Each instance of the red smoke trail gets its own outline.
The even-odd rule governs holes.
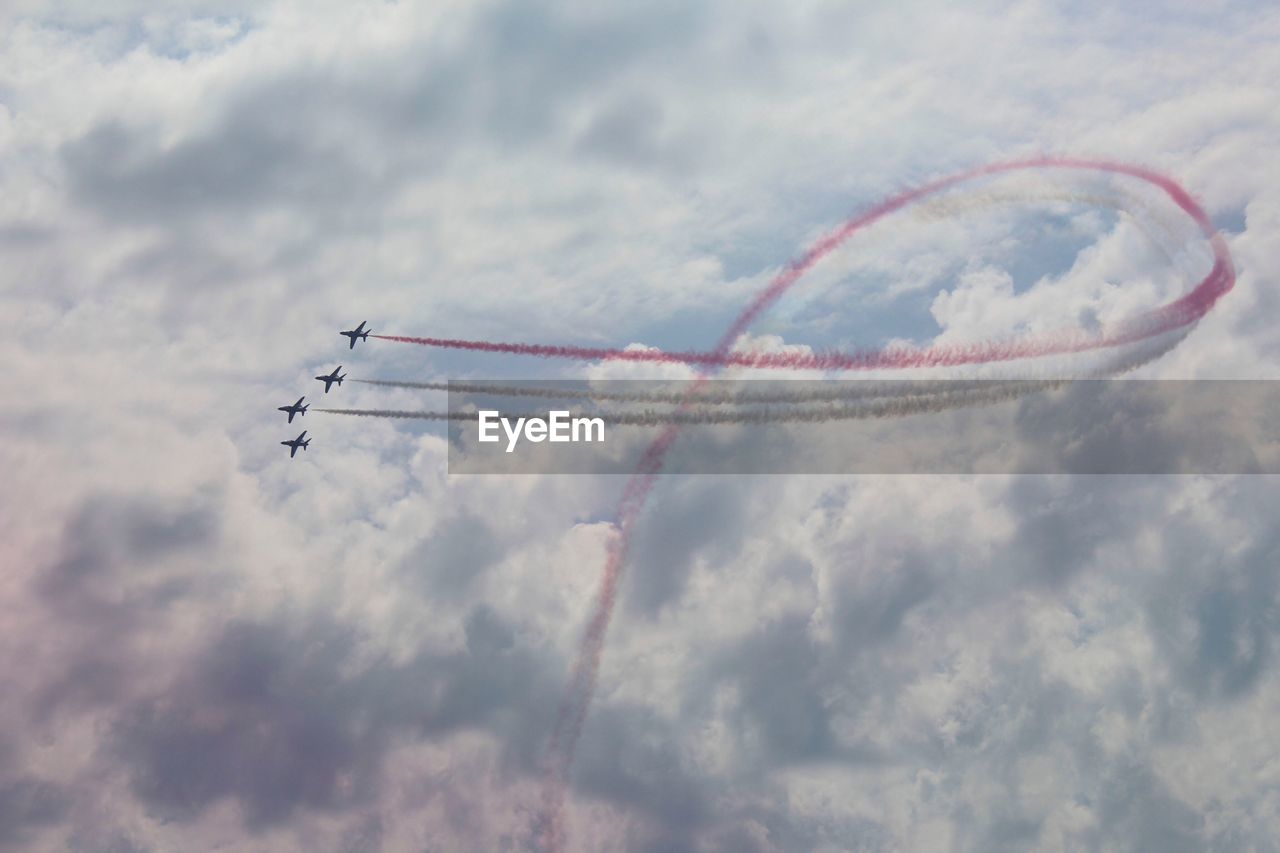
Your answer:
[[[690,353],[502,343],[388,336],[384,339],[451,348],[585,360],[616,360],[687,363],[711,369],[729,366],[816,369],[862,369],[960,365],[1076,352],[1131,343],[1190,324],[1203,316],[1235,283],[1234,266],[1224,239],[1216,232],[1207,214],[1183,188],[1169,178],[1144,168],[1097,160],[1036,158],[978,168],[896,195],[841,225],[784,268],[739,315],[711,352]],[[1100,171],[1131,176],[1157,186],[1195,221],[1212,246],[1215,264],[1207,276],[1191,291],[1175,301],[1129,320],[1118,329],[1092,338],[1073,333],[1031,337],[1013,341],[940,346],[917,349],[898,348],[857,353],[793,354],[730,353],[730,347],[757,317],[785,293],[799,278],[856,232],[915,201],[977,177],[1042,167]],[[655,440],[626,486],[617,511],[617,529],[610,545],[594,609],[583,638],[550,745],[551,768],[544,792],[542,839],[548,851],[562,850],[566,835],[564,810],[568,776],[578,738],[595,689],[604,642],[616,600],[632,529],[680,427],[672,424]]]
[[[714,350],[679,352],[400,336],[373,336],[386,340],[443,348],[590,361],[605,360],[687,364],[707,368],[735,367],[816,370],[862,370],[957,366],[1064,354],[1125,345],[1193,323],[1202,317],[1235,284],[1235,269],[1224,239],[1216,232],[1204,210],[1174,181],[1147,169],[1103,161],[1041,158],[984,167],[939,180],[890,198],[831,232],[778,274],[735,320]],[[730,352],[731,346],[756,318],[820,260],[833,251],[857,231],[919,199],[977,177],[1034,168],[1061,168],[1103,171],[1136,177],[1160,188],[1197,223],[1213,249],[1214,265],[1208,275],[1191,291],[1173,302],[1136,316],[1100,336],[1066,332],[1010,340],[934,346],[922,348],[899,347],[855,352],[785,353]]]
[[[1182,187],[1170,179],[1145,168],[1099,160],[1040,157],[980,167],[895,195],[842,224],[790,263],[745,307],[710,352],[672,352],[374,335],[382,339],[444,348],[581,360],[614,360],[689,364],[702,368],[704,377],[719,367],[742,367],[836,370],[953,366],[1063,354],[1128,344],[1188,325],[1203,317],[1235,283],[1234,266],[1224,239],[1216,232],[1207,214]],[[1119,327],[1094,336],[1068,332],[997,342],[813,354],[731,352],[731,347],[752,323],[816,264],[858,231],[914,202],[979,177],[1039,168],[1096,171],[1129,176],[1156,186],[1195,221],[1213,249],[1214,264],[1208,275],[1184,297],[1123,322]],[[561,850],[565,840],[565,805],[569,768],[596,685],[604,642],[624,569],[632,530],[680,427],[672,424],[654,442],[625,486],[593,611],[582,640],[550,744],[550,768],[544,791],[542,841],[549,851]]]

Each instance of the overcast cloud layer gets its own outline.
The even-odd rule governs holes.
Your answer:
[[[1178,346],[1138,371],[1151,378],[1280,378],[1280,13],[1273,4],[690,2],[179,3],[18,1],[0,12],[0,651],[0,850],[408,851],[529,849],[547,739],[596,585],[620,480],[582,477],[447,477],[444,434],[431,428],[307,415],[314,445],[291,462],[276,442],[297,433],[274,408],[320,390],[311,377],[342,362],[354,377],[684,376],[678,369],[540,364],[368,342],[350,353],[335,331],[367,318],[376,331],[592,344],[705,347],[795,249],[859,207],[920,180],[990,161],[1057,151],[1141,163],[1178,178],[1227,232],[1240,283]],[[1278,484],[1273,477],[807,477],[663,479],[642,521],[571,782],[572,851],[1277,851],[1280,831]],[[1135,271],[1126,227],[1102,216],[1075,219],[1061,246],[994,242],[962,221],[928,241],[862,239],[752,331],[768,346],[875,346],[890,336],[969,340],[1079,312],[1067,283],[1136,280],[1138,303],[1160,288]],[[423,392],[346,384],[328,398],[354,407],[427,408]]]

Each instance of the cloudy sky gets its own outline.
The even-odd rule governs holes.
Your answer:
[[[710,347],[739,308],[806,242],[886,194],[955,170],[1014,157],[1060,152],[1145,164],[1183,182],[1225,232],[1239,271],[1238,286],[1173,349],[1141,368],[1152,378],[1280,378],[1280,10],[1266,3],[904,2],[224,2],[13,0],[0,13],[0,385],[0,849],[94,851],[533,851],[548,739],[597,585],[622,481],[617,478],[448,476],[444,433],[434,428],[308,414],[314,445],[292,462],[276,442],[297,433],[274,408],[320,389],[311,377],[342,362],[353,377],[641,376],[637,367],[541,363],[369,341],[350,353],[335,332],[365,318],[379,332],[593,344]],[[638,523],[592,706],[569,778],[569,851],[1277,851],[1280,832],[1278,485],[1272,477],[674,477],[663,478]],[[966,340],[1141,307],[1170,284],[1113,209],[1050,217],[963,214],[962,210],[860,238],[751,330],[764,346],[877,346],[893,340]],[[438,396],[348,384],[329,395],[346,405],[429,406]],[[1197,263],[1170,231],[1172,270]]]

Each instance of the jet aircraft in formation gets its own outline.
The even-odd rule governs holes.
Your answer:
[[[341,385],[346,374],[340,376],[341,364],[329,374],[316,376],[315,379],[323,382],[325,386],[324,393],[328,393],[333,384]]]
[[[362,321],[358,326],[350,330],[341,331],[340,334],[348,337],[350,342],[349,349],[353,349],[357,340],[367,340],[371,330],[366,327],[366,321]],[[304,404],[305,395],[291,405],[281,406],[277,410],[288,414],[288,423],[292,423],[295,415],[305,415],[310,405]],[[314,377],[325,384],[324,393],[328,393],[334,384],[341,385],[345,375],[340,373],[342,366],[340,365],[329,374]],[[296,439],[279,442],[283,445],[290,447],[290,458],[294,457],[299,448],[305,449],[309,446],[311,439],[307,438],[305,429]]]
[[[355,329],[351,330],[341,331],[340,334],[349,338],[349,349],[353,349],[357,340],[367,340],[370,330],[365,329],[365,321],[362,321]]]
[[[299,398],[294,404],[280,407],[276,410],[288,413],[288,422],[291,423],[295,415],[305,415],[309,405],[303,405],[306,396]]]
[[[293,458],[299,448],[305,449],[309,446],[311,439],[305,439],[306,434],[306,430],[303,430],[296,439],[279,442],[283,445],[290,447],[290,458]]]

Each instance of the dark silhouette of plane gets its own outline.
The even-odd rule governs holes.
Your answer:
[[[303,405],[306,396],[299,398],[294,404],[277,408],[280,411],[288,413],[288,422],[291,423],[295,415],[305,415],[309,405]]]
[[[317,376],[314,378],[325,383],[325,393],[327,394],[334,383],[341,385],[346,374],[338,375],[342,365],[338,365],[330,374]]]
[[[357,340],[367,340],[370,330],[365,330],[365,321],[362,321],[354,330],[340,331],[340,334],[349,337],[350,341],[349,349],[353,349]]]
[[[290,458],[293,458],[299,448],[306,449],[309,445],[311,439],[304,439],[307,430],[303,430],[296,439],[279,442],[283,445],[290,447]]]

